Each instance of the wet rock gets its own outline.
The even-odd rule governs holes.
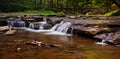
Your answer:
[[[48,45],[52,48],[62,48],[64,46],[56,44],[50,44],[52,45]]]
[[[50,24],[44,24],[43,27],[44,25],[44,29],[49,29],[53,26]]]
[[[16,33],[16,30],[12,30],[12,26],[8,26],[9,28],[9,30],[4,34],[7,35],[12,35]]]
[[[1,18],[0,20],[0,26],[6,26],[7,25],[7,21],[5,20],[1,21]]]
[[[39,46],[39,47],[44,45],[44,43],[42,42],[33,40],[32,42],[27,42],[26,44],[34,46]]]
[[[46,44],[42,42],[33,40],[34,41],[30,42],[24,43],[28,45],[36,46],[44,48],[63,48],[63,46],[58,44]]]
[[[16,30],[9,30],[4,34],[7,35],[12,35],[16,33]]]
[[[9,26],[0,26],[0,31],[4,31],[9,30]]]
[[[76,16],[69,16],[70,19],[76,19],[78,17]]]
[[[16,52],[20,52],[21,48],[20,47],[16,49]]]
[[[15,42],[17,44],[23,44],[23,40],[13,40],[13,42]]]
[[[62,21],[64,20],[62,19],[58,19],[51,22],[53,22],[53,26],[54,25],[61,22]]]
[[[115,44],[120,44],[120,31],[116,31],[114,32],[108,33],[98,34],[100,35],[95,35],[94,38],[98,38],[105,41]]]

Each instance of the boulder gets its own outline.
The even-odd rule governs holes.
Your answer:
[[[71,15],[73,16],[68,16],[69,19],[77,19],[78,17],[79,16],[75,16]]]
[[[15,34],[16,30],[9,30],[4,34],[7,35],[11,35]]]
[[[9,30],[9,26],[0,26],[0,31],[4,31]]]

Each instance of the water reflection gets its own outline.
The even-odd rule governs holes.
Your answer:
[[[57,38],[61,41],[66,42],[73,43],[72,35],[71,37],[65,36],[60,36]]]

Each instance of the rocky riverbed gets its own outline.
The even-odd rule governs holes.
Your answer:
[[[37,33],[24,30],[20,29],[16,29],[17,31],[15,35],[11,35],[7,36],[6,35],[0,34],[0,59],[57,59],[55,58],[60,59],[118,59],[120,58],[119,53],[120,55],[119,49],[120,51],[120,47],[116,46],[108,45],[99,45],[95,44],[96,42],[96,40],[86,38],[82,37],[74,36],[69,36],[53,35],[46,35],[43,33]],[[60,46],[59,48],[53,47],[44,47],[33,45],[25,44],[28,43],[29,43],[33,41],[33,40],[36,41],[45,43],[46,45],[47,46],[52,45],[50,44]]]
[[[112,17],[112,20],[111,17],[99,16],[77,16],[76,17],[72,16],[68,17],[69,16],[63,17],[54,15],[54,17],[49,15],[49,17],[47,15],[47,17],[43,15],[30,15],[23,17],[23,15],[7,14],[7,15],[2,14],[0,19],[0,59],[118,59],[120,58],[119,53],[120,55],[119,49],[120,51],[119,43],[120,45],[119,31],[120,22],[119,17],[114,18],[114,21]],[[53,26],[56,24],[62,22],[60,21],[68,22],[72,23],[72,26],[69,28],[68,33],[72,34],[72,36],[60,35],[47,35],[43,33],[45,32],[32,32],[27,30],[21,29],[12,28],[12,30],[15,30],[15,33],[11,35],[6,35],[4,34],[8,32],[11,33],[10,28],[9,26],[5,26],[8,24],[6,20],[11,19],[11,17],[16,20],[12,20],[14,22],[19,25],[16,25],[14,26],[17,27],[21,26],[19,24],[20,18],[18,17],[21,17],[22,21],[20,24],[24,24],[24,22],[27,24],[26,27],[31,23],[35,25],[36,27],[35,29],[39,29],[37,27],[39,27],[37,21],[43,20],[43,18],[50,18],[46,20],[49,22],[48,23],[47,25],[43,25],[47,28],[45,29],[48,29],[48,27]],[[113,44],[101,45],[96,44],[99,40],[105,38],[105,35],[107,40],[109,36],[112,38],[116,37],[118,38],[114,41],[111,41],[112,43]],[[94,38],[95,36],[100,39],[98,39]],[[110,41],[105,40],[108,42]],[[16,19],[16,17],[17,18],[17,22]],[[108,19],[110,20],[107,20]],[[74,31],[71,31],[72,30]],[[113,34],[110,34],[111,33]],[[116,33],[118,34],[115,34]]]
[[[108,17],[106,16],[83,16],[85,15],[77,16],[72,16],[56,15],[25,15],[9,14],[0,14],[1,18],[0,23],[1,21],[0,25],[2,25],[0,26],[7,25],[8,20],[13,20],[8,22],[12,22],[15,23],[10,25],[14,26],[13,25],[16,27],[26,26],[25,25],[27,26],[25,27],[29,27],[30,24],[32,26],[31,29],[34,25],[34,29],[39,29],[40,26],[38,25],[42,25],[41,29],[43,29],[44,26],[44,28],[45,29],[49,29],[56,24],[60,23],[61,21],[66,22],[71,22],[72,24],[73,25],[69,28],[68,33],[70,33],[70,35],[72,31],[72,34],[81,36],[81,35],[84,36],[93,38],[94,36],[98,35],[102,34],[100,35],[107,33],[105,34],[117,31],[119,31],[120,29],[119,30],[120,24],[120,18],[117,16]],[[119,41],[119,35],[118,38],[114,39],[116,40],[112,42],[108,41],[111,43],[116,44],[120,44]],[[44,25],[40,24],[39,20],[40,21],[47,21],[47,22],[47,24],[42,24]],[[46,23],[46,22],[42,22],[42,23]],[[21,19],[22,21],[19,20]],[[18,25],[21,24],[23,25]],[[100,37],[99,39],[101,39]]]

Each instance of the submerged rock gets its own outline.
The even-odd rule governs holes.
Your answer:
[[[15,34],[16,30],[12,30],[12,26],[8,26],[9,28],[9,30],[4,34],[7,35],[11,35]]]
[[[70,19],[76,19],[78,17],[76,16],[69,16]]]
[[[15,34],[16,30],[9,30],[4,34],[7,35],[11,35]]]
[[[21,48],[17,48],[16,51],[16,52],[20,52]]]

